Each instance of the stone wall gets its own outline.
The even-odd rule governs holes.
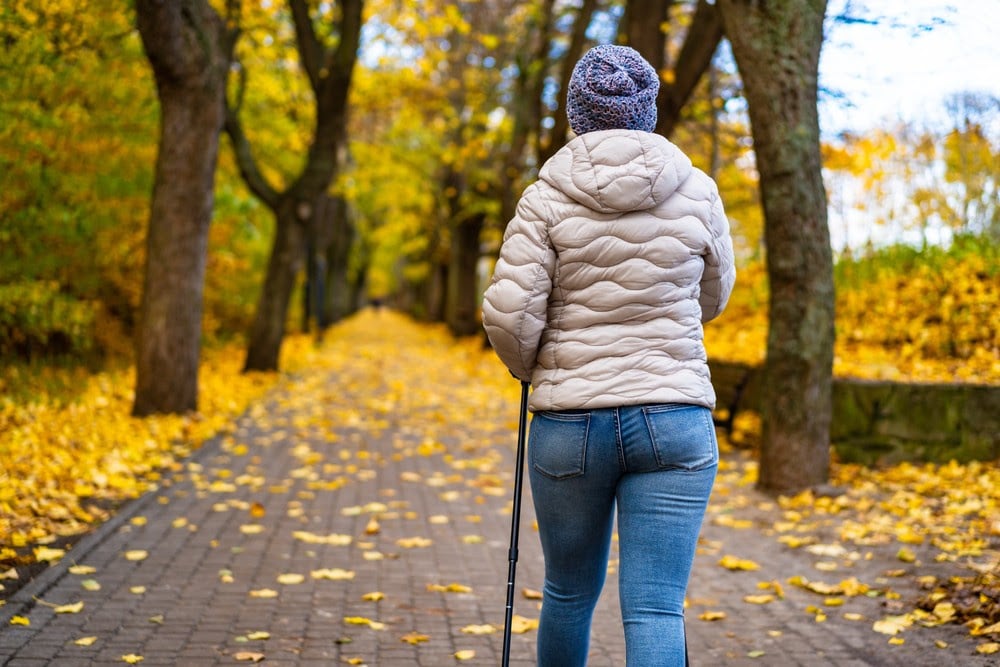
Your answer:
[[[927,384],[835,379],[833,391],[833,423],[831,429],[831,440],[841,460],[873,465],[904,461],[994,460],[1000,458],[1000,387],[968,384]],[[758,411],[760,403],[760,369],[746,365],[712,362],[711,370],[717,393],[720,413],[733,415],[742,410]]]

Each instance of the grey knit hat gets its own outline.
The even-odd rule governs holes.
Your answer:
[[[579,61],[574,68],[567,91],[567,113],[570,126],[577,135],[593,131],[613,129],[631,129],[651,132],[655,129],[657,117],[656,99],[659,87],[658,75],[652,66],[632,47],[605,44],[593,47]]]

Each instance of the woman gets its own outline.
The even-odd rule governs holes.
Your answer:
[[[545,577],[537,650],[541,667],[586,664],[592,615],[605,579],[616,507],[620,549],[620,593],[628,667],[685,665],[684,598],[697,540],[719,459],[711,413],[715,401],[703,341],[703,324],[723,312],[735,279],[732,243],[716,184],[673,144],[655,133],[658,74],[630,47],[603,45],[591,49],[576,65],[568,88],[567,115],[576,137],[541,167],[538,181],[526,189],[509,224],[483,308],[484,325],[497,354],[515,376],[534,385],[529,405],[533,413],[528,448],[530,482],[545,562]]]

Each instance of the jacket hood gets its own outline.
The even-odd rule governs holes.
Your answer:
[[[671,196],[692,172],[692,162],[682,151],[661,135],[640,131],[615,129],[585,133],[573,139],[544,164],[539,173],[539,178],[586,207],[600,213],[617,213],[646,210],[657,206]]]

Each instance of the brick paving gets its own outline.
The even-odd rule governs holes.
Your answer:
[[[475,635],[462,629],[485,624],[503,627],[516,397],[489,398],[476,423],[452,429],[453,416],[437,403],[413,404],[390,362],[368,356],[364,364],[315,370],[291,381],[240,419],[228,434],[209,442],[155,491],[131,503],[0,608],[0,664],[13,667],[122,665],[125,655],[143,656],[142,665],[214,666],[244,664],[239,653],[262,654],[266,665],[499,665],[502,633]],[[959,626],[907,630],[901,646],[872,631],[871,623],[894,610],[884,597],[853,596],[841,607],[826,607],[827,621],[819,622],[807,606],[824,607],[824,597],[784,583],[785,598],[762,606],[744,602],[761,581],[785,581],[794,574],[835,582],[850,576],[874,585],[899,564],[890,548],[872,548],[870,559],[842,557],[837,573],[817,572],[814,562],[831,559],[781,545],[769,531],[779,512],[771,501],[738,484],[737,476],[748,464],[741,454],[730,452],[704,530],[689,594],[689,640],[693,665],[828,665],[836,667],[1000,664],[994,657],[975,654],[976,641]],[[590,664],[596,666],[625,664],[613,564],[595,619]],[[526,483],[517,588],[541,589],[542,562]],[[513,636],[512,665],[534,665],[534,630]],[[724,553],[755,561],[760,570],[729,572],[716,564]],[[538,602],[518,597],[515,613],[536,620]],[[56,613],[53,606],[83,601],[80,613]],[[904,605],[919,593],[893,581]],[[362,381],[373,372],[381,376],[376,393]],[[413,424],[437,423],[432,439]],[[14,614],[29,617],[30,626],[9,625]],[[400,639],[412,632],[427,637],[414,645]],[[708,611],[726,613],[720,621],[699,620]],[[383,626],[348,624],[350,617],[369,619]],[[473,650],[475,657],[458,663],[455,652]],[[72,574],[72,565],[91,566],[93,573]],[[280,583],[287,574],[301,574],[301,583]],[[85,590],[84,580],[98,581],[100,590]],[[428,383],[447,383],[447,378],[429,374]],[[452,583],[472,590],[441,591]],[[477,429],[483,433],[482,443],[469,440]],[[375,591],[385,596],[375,601],[362,597]],[[845,620],[843,612],[860,615],[862,620]],[[88,647],[76,640],[96,637]],[[747,522],[734,529],[731,518]]]

